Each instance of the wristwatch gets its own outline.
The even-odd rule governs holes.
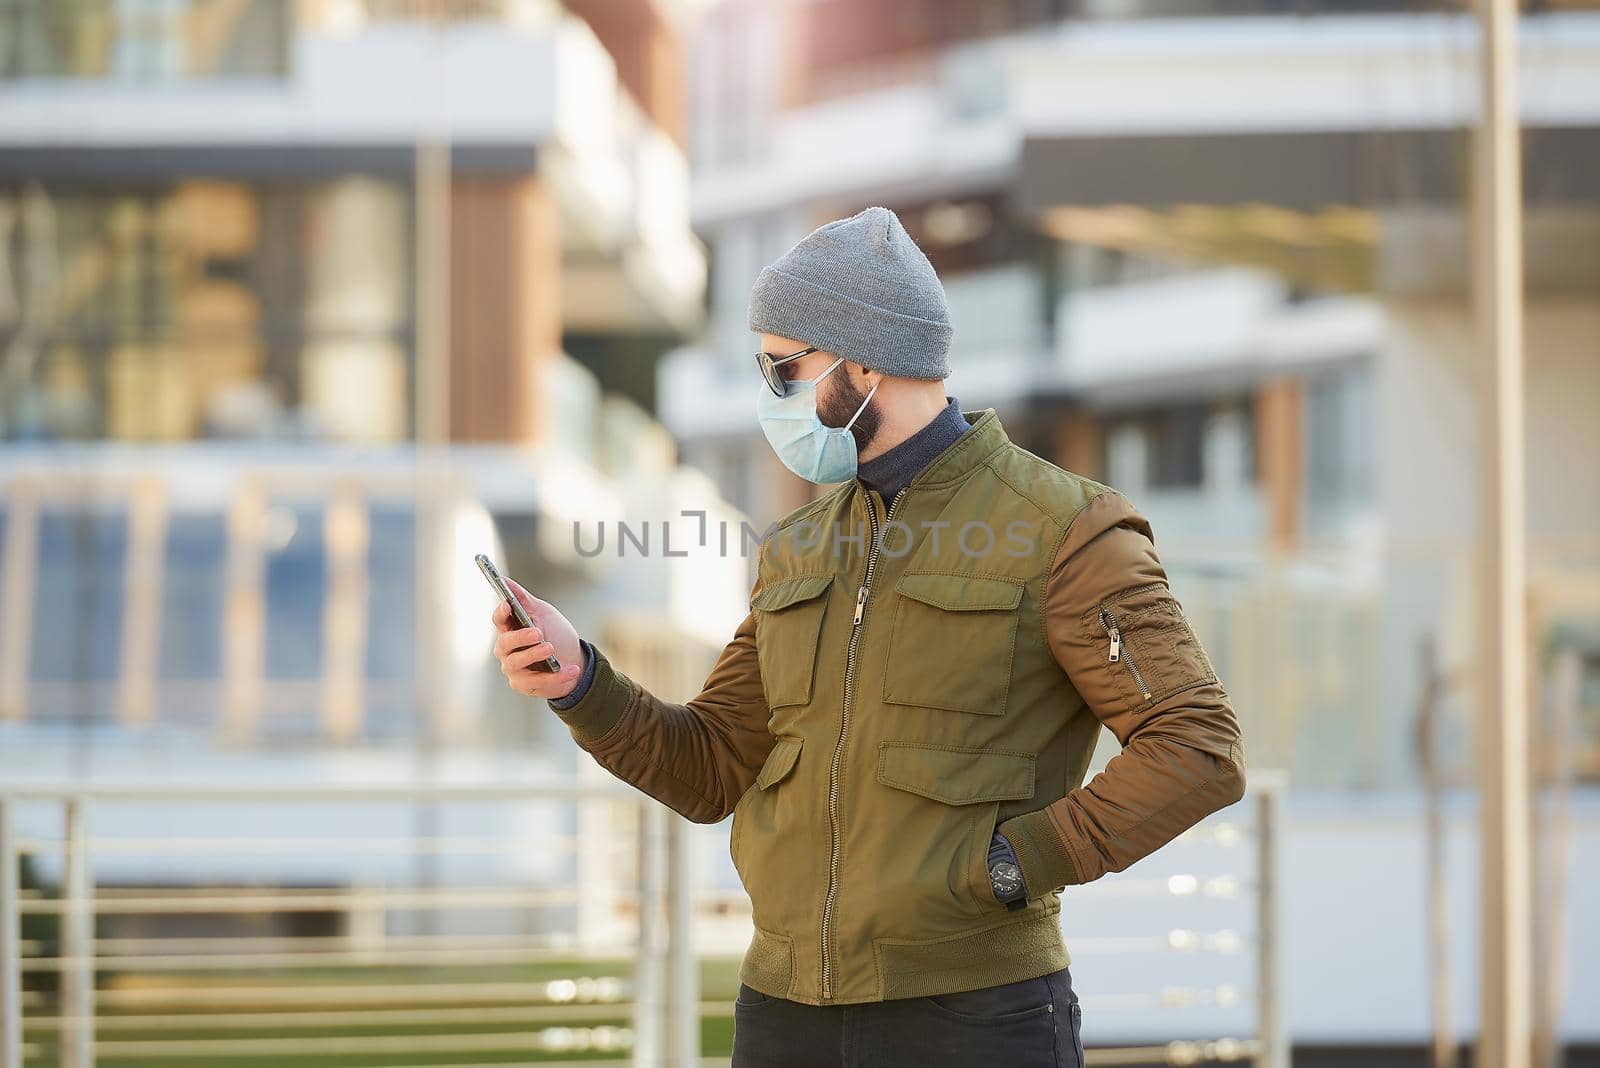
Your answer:
[[[997,900],[1005,904],[1009,910],[1017,910],[1026,906],[1028,896],[1016,855],[1009,842],[999,831],[994,831],[988,853],[988,867],[993,892]]]

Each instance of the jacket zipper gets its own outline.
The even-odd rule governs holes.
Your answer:
[[[1150,701],[1151,695],[1139,671],[1131,653],[1131,647],[1125,654],[1121,649],[1121,634],[1114,617],[1109,608],[1102,606],[1099,613],[1102,626],[1107,631],[1109,638],[1109,662],[1115,663],[1124,658],[1144,699]]]
[[[852,702],[852,687],[860,628],[869,595],[870,582],[880,547],[880,530],[870,492],[865,496],[872,529],[872,540],[863,581],[858,589],[847,650],[847,659],[843,684],[843,703],[840,735],[830,768],[828,803],[831,835],[828,883],[821,925],[822,996],[825,1000],[831,997],[831,975],[829,947],[831,913],[835,897],[837,868],[839,856],[839,832],[837,816],[839,762],[843,754]],[[891,520],[895,508],[906,493],[903,489],[890,503],[885,518],[885,526]]]

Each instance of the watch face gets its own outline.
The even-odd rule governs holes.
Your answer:
[[[1002,898],[1018,892],[1022,886],[1021,874],[1017,865],[1008,861],[1000,861],[990,871],[993,888],[998,896]]]

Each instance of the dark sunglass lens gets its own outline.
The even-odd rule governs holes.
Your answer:
[[[773,365],[770,355],[764,352],[757,353],[757,361],[764,379],[772,391],[781,396],[783,391],[781,376]]]

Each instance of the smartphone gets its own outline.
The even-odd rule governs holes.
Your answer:
[[[522,628],[529,628],[535,625],[520,602],[512,592],[491,560],[485,554],[479,553],[474,558],[479,569],[501,598],[509,605],[512,614]],[[556,657],[551,656],[540,662],[535,662],[529,666],[535,671],[550,672],[560,672],[561,666]]]

